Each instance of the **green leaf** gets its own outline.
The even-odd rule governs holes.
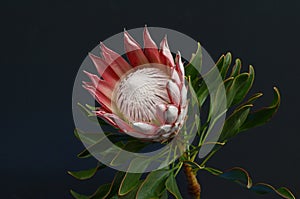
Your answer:
[[[150,172],[140,187],[137,193],[136,199],[155,198],[159,198],[164,190],[165,190],[165,183],[171,171],[172,170],[165,169],[162,169],[158,170]]]
[[[70,194],[76,199],[89,199],[89,196],[81,194],[78,193],[72,190],[70,190]]]
[[[224,79],[225,79],[229,68],[231,63],[232,57],[230,52],[228,52],[225,56],[224,58],[223,65],[218,65],[217,63],[218,68],[220,72],[220,74],[223,80]]]
[[[212,174],[217,176],[222,174],[223,172],[218,170],[214,168],[208,167],[206,167],[202,168]]]
[[[270,185],[265,183],[258,183],[254,185],[252,184],[252,180],[249,175],[247,171],[241,168],[237,167],[236,167],[224,172],[211,168],[204,168],[204,171],[205,170],[216,176],[220,177],[224,179],[232,181],[237,183],[243,187],[248,189],[259,194],[266,194],[271,193],[276,194],[280,196],[285,199],[295,199],[295,197],[291,192],[291,191],[284,187],[281,187],[277,189]]]
[[[124,177],[121,183],[119,188],[118,195],[122,196],[127,194],[133,190],[140,182],[140,179],[143,173],[129,173],[127,172]],[[140,164],[145,161],[139,161],[138,157],[137,159],[132,160],[132,161],[129,166],[131,170],[132,167],[136,168],[139,167],[138,170],[144,170],[150,165],[146,164]]]
[[[288,199],[295,199],[295,197],[292,193],[291,191],[284,187],[279,187],[281,188],[276,189],[272,186],[268,184],[262,183],[257,183],[256,185],[251,188],[251,189],[257,193],[262,194],[272,193],[272,192],[277,194],[283,198]]]
[[[74,134],[76,137],[77,138],[82,142],[88,145],[92,145],[97,143],[97,142],[101,137],[100,138],[99,133],[88,133],[84,132],[81,130],[77,128],[74,129]]]
[[[279,91],[275,86],[274,89],[274,96],[273,101],[270,106],[262,108],[262,109],[256,111],[249,114],[246,120],[242,126],[241,127],[241,131],[244,131],[249,129],[252,128],[263,125],[264,124],[269,121],[272,117],[277,111],[279,107],[280,103],[280,95]]]
[[[247,100],[239,106],[239,108],[243,106],[248,104],[252,104],[259,98],[264,94],[262,93],[256,93],[254,94]]]
[[[208,121],[212,118],[217,119],[228,110],[227,109],[225,102],[226,98],[226,93],[225,93],[227,89],[232,83],[234,79],[233,77],[230,77],[225,80],[219,85],[215,95],[216,96],[212,97],[209,111]]]
[[[140,178],[142,175],[142,173],[126,173],[124,177],[122,182],[121,182],[119,190],[119,195],[122,196],[127,194],[131,191],[139,184]]]
[[[136,195],[139,188],[142,182],[142,180],[140,180],[138,184],[134,187],[134,189],[130,191],[130,192],[125,195],[121,196],[119,194],[118,198],[119,196],[119,199],[132,199],[136,198]]]
[[[118,152],[112,160],[110,164],[110,165],[115,166],[122,164],[123,164],[128,161],[128,159],[126,155],[127,151],[133,152],[137,152],[144,148],[145,147],[150,143],[148,142],[143,142],[139,140],[131,140],[133,141],[128,141],[122,148],[123,150],[118,151]]]
[[[96,110],[96,107],[91,106],[87,104],[85,106],[81,104],[78,102],[77,104],[81,112],[90,120],[94,122],[98,122],[101,125],[108,125],[105,121],[100,118],[98,118],[94,112],[91,112]]]
[[[218,89],[219,86],[218,79],[219,74],[223,80],[227,77],[226,76],[228,70],[230,66],[231,60],[231,55],[232,54],[228,53],[224,56],[225,55],[222,55],[214,66],[199,80],[200,84],[198,88],[194,88],[198,97],[198,99],[200,106],[202,106],[209,94],[208,88],[205,82],[209,82],[211,90]]]
[[[241,85],[240,89],[237,90],[232,102],[232,105],[234,105],[238,104],[243,101],[243,100],[251,88],[253,84],[255,75],[254,73],[254,69],[250,64],[249,68],[248,79]]]
[[[117,133],[109,133],[105,132],[107,133],[82,133],[80,134],[80,138],[83,142],[87,143],[88,141],[88,147],[78,154],[77,157],[82,158],[86,158],[91,157],[91,155],[89,151],[93,151],[95,153],[97,152],[97,148],[102,145],[101,144],[105,137],[107,138],[113,143],[117,146],[122,147],[123,147],[123,141],[131,140],[131,137],[129,136]],[[107,150],[107,153],[111,152],[109,147]],[[106,152],[104,151],[100,151],[104,154]]]
[[[112,184],[108,183],[106,184],[104,184],[99,187],[96,191],[95,193],[90,196],[89,195],[89,199],[95,199],[106,198],[110,192],[111,190]]]
[[[82,180],[90,179],[91,178],[95,175],[98,170],[106,167],[107,166],[103,164],[98,162],[97,166],[95,168],[87,169],[89,170],[75,171],[68,171],[68,175],[69,174],[77,179]]]
[[[202,63],[202,51],[200,43],[198,41],[198,45],[197,50],[195,54],[192,54],[192,57],[189,63],[186,65],[185,70],[186,76],[191,76],[191,79],[194,80],[199,79],[200,71],[201,73]]]
[[[194,86],[194,88],[196,92],[196,94],[198,97],[198,101],[201,107],[203,105],[206,100],[208,95],[209,95],[209,92],[207,87],[204,81],[200,84],[200,85],[198,89],[196,90]]]
[[[118,189],[121,182],[125,174],[124,172],[118,171],[115,175],[113,182],[111,184],[107,184],[100,186],[97,190],[90,198],[91,199],[107,198],[111,198],[117,195],[118,193]]]
[[[178,187],[177,184],[175,177],[173,173],[173,171],[169,176],[165,184],[167,190],[177,199],[182,199],[182,197]]]
[[[158,198],[161,199],[168,199],[169,197],[168,198],[168,193],[166,189],[162,192],[162,193],[160,197]]]
[[[229,106],[234,105],[233,103],[235,99],[236,97],[237,99],[237,93],[241,91],[244,87],[244,86],[247,82],[249,78],[249,74],[247,73],[242,73],[235,77],[231,85],[227,90],[227,107],[231,107]]]
[[[246,119],[250,111],[250,108],[254,105],[250,104],[248,104],[241,107],[236,110],[226,119],[220,136],[219,141],[223,142],[224,141],[229,139],[235,136],[241,131],[240,128],[242,126]]]
[[[241,68],[242,67],[241,64],[241,60],[240,59],[236,59],[235,64],[232,69],[232,71],[230,75],[230,77],[235,77],[240,74]]]
[[[252,184],[252,181],[247,171],[241,168],[237,167],[235,167],[219,175],[219,177],[221,177],[225,179],[230,180],[242,185],[246,186],[247,188],[251,188]]]
[[[198,47],[196,53],[191,55],[193,56],[192,57],[190,61],[185,67],[185,73],[187,77],[190,77],[192,87],[196,90],[196,91],[200,89],[199,88],[201,80],[201,74],[200,76],[202,64],[202,51],[200,43],[198,43]]]

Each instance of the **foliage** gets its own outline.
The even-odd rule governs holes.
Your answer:
[[[246,170],[236,167],[224,172],[207,166],[206,165],[210,158],[227,143],[233,138],[246,130],[263,125],[271,119],[278,109],[280,102],[280,94],[278,89],[274,86],[274,97],[270,105],[257,109],[255,103],[262,95],[262,93],[256,93],[247,98],[255,77],[254,68],[250,65],[247,72],[241,72],[242,66],[240,59],[236,59],[234,65],[231,67],[232,58],[231,54],[222,55],[213,68],[206,74],[202,77],[197,75],[199,70],[201,70],[202,58],[201,46],[199,44],[197,52],[192,56],[192,60],[185,66],[186,75],[189,82],[190,90],[196,91],[191,95],[196,99],[199,106],[203,106],[209,99],[209,95],[208,88],[204,81],[204,77],[208,79],[213,77],[213,71],[219,71],[225,87],[227,102],[227,116],[219,140],[213,149],[202,162],[198,163],[196,159],[199,148],[205,144],[205,138],[209,133],[207,125],[212,118],[208,115],[207,121],[195,121],[198,128],[199,143],[195,146],[191,145],[183,156],[166,168],[150,172],[144,178],[142,174],[117,171],[115,177],[111,183],[101,185],[93,194],[87,195],[79,194],[71,189],[71,195],[77,199],[119,198],[124,199],[129,199],[168,198],[168,194],[172,194],[175,199],[182,199],[176,180],[176,177],[184,164],[189,165],[195,173],[205,171],[226,180],[232,181],[251,191],[261,194],[272,193],[286,199],[295,199],[295,197],[286,187],[274,188],[273,186],[263,183],[259,183],[253,184],[252,179]],[[98,171],[106,167],[106,166],[98,162],[95,167],[84,171],[68,172],[71,175],[80,180],[84,180],[92,178]],[[117,146],[124,147],[129,143],[138,141],[126,136],[119,134],[108,133],[106,134]],[[89,142],[91,148],[94,145],[101,144],[101,139],[95,143],[91,143],[89,139],[80,130],[76,129],[74,135],[84,142]],[[80,108],[89,118],[94,119],[92,107],[79,104]],[[78,154],[78,158],[91,158],[90,152],[86,149]],[[133,151],[138,151],[148,144],[138,145],[134,144]],[[210,107],[209,115],[214,107]]]

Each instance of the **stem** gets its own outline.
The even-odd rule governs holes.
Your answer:
[[[188,183],[188,186],[189,192],[193,198],[194,199],[200,199],[201,189],[200,185],[196,177],[196,175],[193,171],[191,166],[189,164],[185,163],[183,163],[184,171],[186,175]]]

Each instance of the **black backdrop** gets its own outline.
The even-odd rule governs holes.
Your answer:
[[[212,159],[211,164],[223,170],[234,166],[242,166],[251,172],[255,182],[266,181],[276,186],[287,185],[299,196],[300,178],[299,132],[298,119],[300,94],[298,86],[300,68],[299,64],[300,2],[296,0],[284,1],[277,0],[229,1],[219,1],[215,0],[190,2],[186,1],[145,1],[129,2],[112,0],[108,2],[96,1],[58,1],[52,0],[30,1],[14,0],[16,1],[1,1],[0,14],[1,27],[0,31],[1,47],[1,109],[0,120],[1,144],[0,185],[1,198],[21,199],[42,198],[71,198],[67,190],[71,188],[84,193],[91,193],[99,184],[110,181],[113,173],[108,170],[101,171],[93,180],[85,182],[78,181],[67,175],[66,171],[86,168],[93,166],[94,160],[78,160],[75,154],[84,148],[74,137],[72,133],[74,127],[71,110],[71,95],[73,82],[81,62],[90,50],[101,41],[125,28],[130,29],[147,25],[173,29],[184,33],[199,41],[216,60],[220,54],[230,50],[234,56],[242,59],[245,71],[248,64],[254,64],[257,75],[253,90],[266,92],[262,103],[270,102],[272,97],[272,86],[278,86],[282,94],[282,105],[277,115],[265,126],[251,130],[237,137]],[[276,198],[276,195],[258,196],[233,184],[203,173],[199,178],[203,185],[203,199],[228,198],[232,199],[247,198]],[[183,194],[186,195],[184,180],[182,175],[179,179]]]

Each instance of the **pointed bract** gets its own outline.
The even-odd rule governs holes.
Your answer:
[[[144,29],[143,39],[144,41],[144,52],[150,63],[160,63],[160,55],[157,47],[155,43],[152,39],[148,30],[146,26]]]
[[[161,60],[163,63],[164,64],[169,66],[172,67],[175,65],[174,62],[174,60],[170,50],[169,47],[167,40],[167,39],[166,35],[162,41],[161,40],[160,47],[160,56]]]
[[[131,37],[127,31],[124,31],[124,45],[126,53],[127,56],[131,65],[135,67],[141,65],[149,63],[149,62],[138,43]]]
[[[94,55],[90,53],[89,52],[89,56],[93,62],[96,67],[97,70],[100,76],[104,79],[109,82],[113,85],[119,80],[119,77],[110,67],[103,59]]]
[[[104,59],[109,65],[113,65],[113,69],[115,70],[122,71],[122,75],[131,69],[132,69],[132,67],[122,56],[105,46],[104,43],[100,42],[100,47],[102,54],[102,55]]]

